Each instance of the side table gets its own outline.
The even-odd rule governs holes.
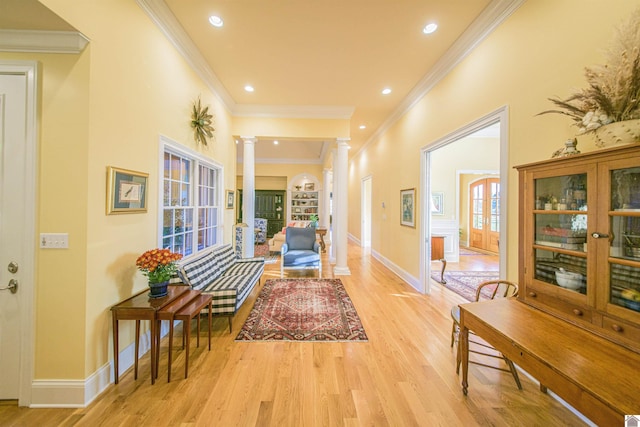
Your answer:
[[[326,251],[326,249],[324,239],[324,235],[328,234],[327,233],[327,229],[325,228],[317,228],[316,231],[320,238],[320,244],[322,252],[325,253]]]
[[[150,349],[151,372],[151,383],[154,384],[157,375],[156,370],[157,351],[156,326],[157,311],[169,304],[185,292],[189,291],[189,286],[179,285],[172,285],[168,287],[168,292],[167,296],[161,298],[151,299],[148,296],[148,288],[119,303],[111,307],[113,326],[114,375],[116,385],[119,381],[119,355],[118,328],[120,320],[136,320],[135,351],[135,363],[134,379],[137,379],[138,369],[139,337],[141,320],[150,320],[151,351]]]
[[[185,380],[188,376],[189,357],[191,321],[194,317],[197,319],[197,331],[196,335],[197,339],[197,345],[199,348],[200,334],[200,314],[203,309],[208,306],[208,350],[211,351],[212,306],[212,300],[213,298],[211,294],[201,294],[192,300],[188,305],[184,307],[175,315],[175,320],[183,320],[183,346],[186,345],[185,362]],[[169,358],[169,379],[170,381],[171,366]],[[169,353],[172,349],[172,341],[169,344]]]
[[[157,311],[156,322],[157,322],[156,333],[156,342],[158,343],[155,361],[156,369],[155,367],[156,376],[158,375],[159,367],[160,342],[161,320],[169,320],[169,341],[168,364],[168,382],[170,381],[171,375],[172,350],[173,332],[174,322],[176,313],[178,312],[188,305],[201,294],[201,290],[193,290],[189,289],[171,302]]]

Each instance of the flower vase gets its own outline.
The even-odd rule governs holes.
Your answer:
[[[166,282],[154,283],[149,283],[149,287],[150,291],[149,294],[149,298],[160,298],[166,296],[168,293],[168,289],[169,281],[164,281]]]
[[[615,122],[601,126],[594,131],[596,139],[596,146],[602,148],[638,142],[640,142],[640,119],[636,119],[634,120],[630,120]]]

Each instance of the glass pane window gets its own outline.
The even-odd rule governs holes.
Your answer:
[[[186,256],[217,244],[221,235],[219,231],[219,209],[218,204],[220,171],[202,160],[166,150],[164,154],[163,188],[162,209],[162,247],[170,249]]]
[[[198,230],[198,250],[214,245],[216,240],[218,225],[218,208],[217,203],[219,199],[216,185],[217,183],[217,176],[218,170],[204,165],[199,165],[198,201],[199,211]]]

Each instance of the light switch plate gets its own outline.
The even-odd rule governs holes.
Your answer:
[[[49,249],[64,249],[68,248],[68,233],[40,233],[40,248]]]

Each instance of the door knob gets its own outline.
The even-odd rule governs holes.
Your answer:
[[[3,288],[0,288],[0,290],[10,290],[12,294],[15,294],[17,291],[18,285],[18,281],[15,279],[11,279],[9,282],[8,286]]]
[[[8,271],[13,274],[17,273],[18,269],[18,265],[17,263],[12,261],[12,262],[9,263],[7,267]]]

